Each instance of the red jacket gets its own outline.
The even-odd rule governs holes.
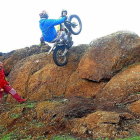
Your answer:
[[[3,67],[1,71],[0,69],[0,89],[5,87],[5,85],[9,85],[10,84],[6,81],[5,77],[4,70]]]

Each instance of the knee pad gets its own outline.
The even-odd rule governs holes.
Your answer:
[[[14,96],[16,93],[15,89],[12,88],[9,92],[10,94]]]

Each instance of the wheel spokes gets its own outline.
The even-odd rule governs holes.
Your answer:
[[[78,32],[80,31],[80,26],[79,22],[77,18],[72,18],[71,23],[71,27],[73,31],[77,33]]]
[[[57,56],[56,56],[59,63],[64,63],[66,60],[66,56],[62,54],[64,54],[64,51],[60,50],[57,52]]]

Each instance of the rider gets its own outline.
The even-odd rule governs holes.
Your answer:
[[[57,33],[57,32],[54,26],[58,25],[62,23],[67,19],[66,14],[67,16],[67,11],[65,10],[62,11],[62,14],[60,19],[48,19],[49,16],[47,12],[44,10],[45,11],[41,11],[43,12],[39,14],[41,19],[39,22],[40,28],[42,32],[42,34],[44,38],[44,40],[50,43],[54,43],[59,41],[61,38],[66,42],[68,37],[67,36],[65,32],[63,31],[61,31]]]

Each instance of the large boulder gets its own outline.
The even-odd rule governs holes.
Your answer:
[[[124,120],[121,120],[122,116],[122,114],[114,112],[100,111],[98,111],[90,114],[86,117],[78,118],[71,120],[71,131],[75,134],[79,134],[77,135],[82,136],[88,134],[93,136],[93,138],[102,138],[100,139],[107,138],[112,139],[119,138],[128,137],[130,136],[130,132],[126,130],[130,128],[126,128],[122,125],[119,125],[128,119],[132,120],[135,118],[130,116],[132,115],[126,113],[125,115],[124,113]]]
[[[63,67],[59,67],[53,64],[49,64],[44,67],[40,70],[33,74],[30,78],[28,82],[28,96],[30,100],[42,100],[51,99],[55,97],[64,96],[69,79],[71,75],[75,70],[77,66],[76,63],[68,63],[67,66]]]
[[[113,77],[106,85],[103,89],[101,93],[96,96],[95,101],[95,105],[100,108],[115,106],[116,104],[120,104],[120,103],[124,102],[131,93],[135,93],[140,91],[140,64],[135,64],[130,66],[121,72],[120,72]]]
[[[95,98],[98,93],[100,93],[103,88],[107,83],[108,82],[95,82],[80,78],[79,75],[79,74],[76,70],[71,76],[69,80],[69,83],[68,83],[65,95],[65,97],[70,98],[68,97],[78,96],[88,98]]]
[[[11,86],[16,89],[16,90],[19,95],[23,97],[27,97],[28,93],[28,82],[30,78],[34,73],[42,68],[47,64],[51,62],[52,62],[51,56],[47,56],[47,53],[39,53],[41,54],[33,55],[31,56],[21,60],[16,64],[10,73],[8,77],[8,80]],[[14,101],[14,99],[13,101],[11,97],[9,94],[7,101],[12,101],[10,102]]]
[[[86,54],[83,56],[79,64],[78,70],[81,78],[88,79],[94,81],[99,81],[103,79],[110,79],[124,67],[134,63],[140,61],[140,38],[134,33],[133,33],[126,31],[120,31],[95,40],[94,40]]]

